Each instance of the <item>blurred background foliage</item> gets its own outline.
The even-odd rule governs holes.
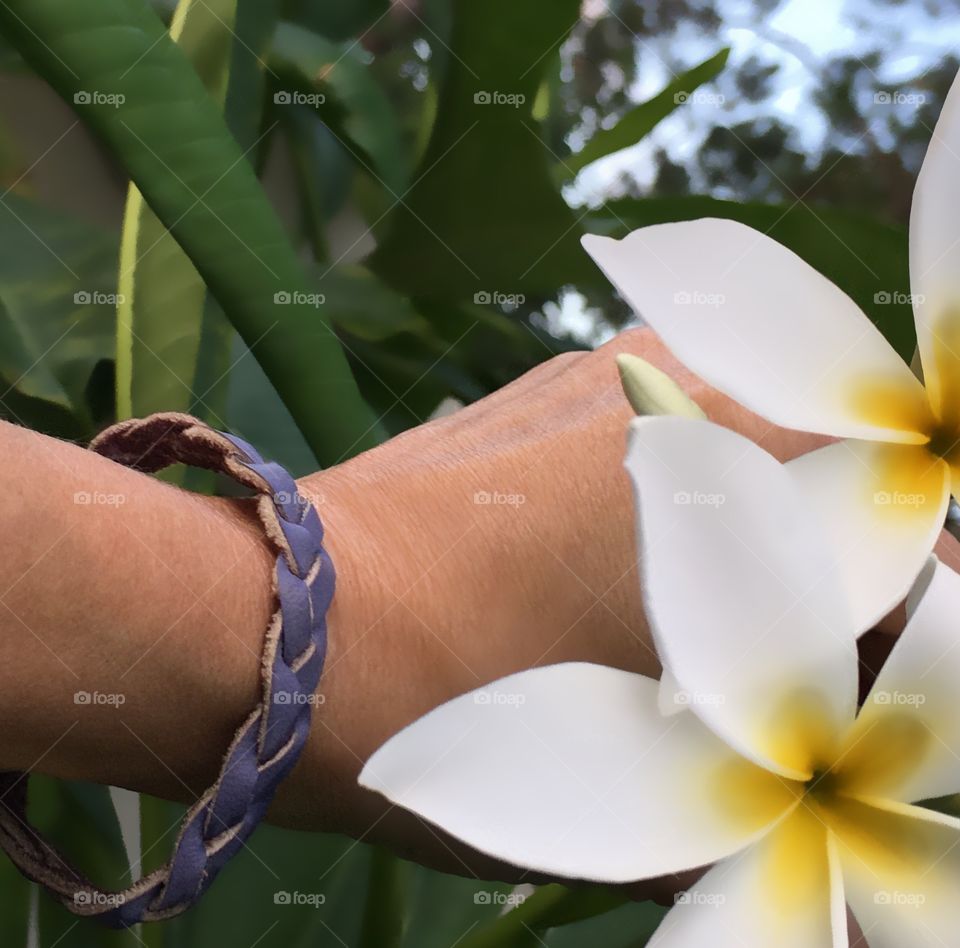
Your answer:
[[[906,358],[913,352],[905,237],[913,182],[958,60],[960,25],[949,0],[556,0],[548,5],[527,0],[182,0],[179,4],[141,0],[6,0],[0,17],[0,417],[82,443],[113,419],[163,409],[185,409],[238,433],[300,474],[338,461],[428,418],[446,399],[477,400],[560,351],[594,345],[635,320],[578,247],[583,231],[620,234],[643,224],[713,215],[740,219],[780,239],[853,296]],[[645,945],[664,909],[628,903],[595,889],[542,888],[524,901],[506,886],[433,873],[353,841],[263,828],[198,908],[169,924],[114,934],[77,920],[0,864],[0,926],[5,944],[43,946],[341,945],[384,948],[602,945],[621,948]],[[98,881],[113,888],[162,860],[172,844],[180,808],[95,787],[40,781],[32,798],[34,815]],[[178,470],[167,476],[198,489],[213,489],[205,479]]]

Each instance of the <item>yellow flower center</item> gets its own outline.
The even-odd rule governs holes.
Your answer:
[[[823,702],[810,692],[789,696],[762,729],[760,746],[779,764],[804,773],[804,779],[786,779],[741,759],[727,764],[713,777],[722,816],[755,833],[786,812],[762,842],[765,862],[764,878],[771,910],[783,914],[811,905],[809,900],[829,897],[827,838],[831,835],[839,849],[850,853],[877,872],[907,885],[911,874],[922,872],[925,855],[913,834],[912,821],[877,806],[877,801],[892,799],[932,748],[931,730],[916,703],[864,712],[844,733],[831,722]]]

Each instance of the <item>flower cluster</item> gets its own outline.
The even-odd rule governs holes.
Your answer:
[[[360,782],[489,855],[554,876],[620,883],[710,866],[666,916],[651,945],[846,947],[848,906],[871,944],[906,946],[959,944],[960,820],[923,803],[960,792],[960,713],[954,695],[960,676],[960,577],[931,555],[960,479],[960,93],[960,81],[951,90],[917,182],[911,221],[911,279],[923,383],[850,299],[783,246],[739,223],[710,219],[642,228],[621,240],[588,236],[585,247],[627,300],[684,363],[712,385],[778,425],[832,436],[833,442],[784,466],[742,436],[706,421],[659,372],[629,357],[621,362],[626,393],[641,415],[631,423],[626,466],[635,488],[639,558],[647,616],[664,672],[661,681],[599,665],[568,663],[521,672],[482,690],[518,696],[512,703],[482,701],[470,693],[441,706],[389,740],[366,764]],[[863,702],[858,701],[858,637],[906,597],[907,625]]]

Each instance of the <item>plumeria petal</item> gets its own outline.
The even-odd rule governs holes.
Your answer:
[[[949,467],[921,447],[852,441],[842,441],[805,454],[787,464],[787,470],[797,479],[807,504],[811,505],[832,545],[831,569],[843,583],[856,632],[865,632],[904,599],[931,552],[942,528],[950,494]]]
[[[849,801],[845,808],[851,825],[836,829],[846,897],[872,948],[958,948],[960,944],[960,901],[956,898],[960,885],[960,823],[957,819],[917,807],[880,801],[870,803]]]
[[[708,422],[669,416],[632,420],[626,466],[634,482],[638,510],[640,559],[647,614],[661,661],[685,693],[688,706],[731,745],[750,758],[789,777],[806,780],[812,773],[811,749],[830,730],[847,727],[854,719],[857,684],[855,637],[836,578],[828,571],[829,555],[791,477],[775,459],[744,437]]]
[[[802,807],[759,842],[713,867],[691,890],[678,897],[676,906],[669,912],[649,942],[649,948],[686,948],[709,945],[713,948],[757,948],[770,945],[779,948],[847,948],[848,942],[842,880],[828,831]]]
[[[960,202],[960,76],[950,90],[935,128],[915,187],[910,222],[910,271],[919,348],[924,370],[924,376],[934,404],[955,415],[960,407],[953,403],[960,395],[960,229],[957,222],[956,208]]]
[[[794,805],[795,797],[779,778],[739,757],[689,713],[665,719],[656,711],[657,682],[638,675],[598,665],[570,663],[521,672],[444,704],[393,737],[368,760],[359,783],[432,822],[478,850],[505,861],[555,875],[609,882],[626,882],[704,865],[741,849]]]
[[[669,669],[664,667],[661,675],[658,699],[658,707],[663,715],[668,716],[689,710],[689,693],[683,688]]]
[[[857,775],[857,790],[874,795],[889,796],[908,802],[960,793],[960,716],[957,709],[957,691],[960,680],[960,638],[957,633],[960,616],[960,575],[935,560],[931,578],[905,629],[885,663],[859,715],[850,743],[850,751],[840,760],[840,768]]]
[[[703,379],[759,414],[786,427],[840,436],[919,444],[924,439],[914,430],[926,419],[926,398],[921,384],[860,309],[845,294],[783,245],[744,225],[729,220],[703,219],[689,222],[656,225],[636,230],[621,240],[589,235],[583,238],[584,247],[636,311],[658,332],[677,357]],[[877,388],[884,390],[881,402],[890,412],[875,414]]]

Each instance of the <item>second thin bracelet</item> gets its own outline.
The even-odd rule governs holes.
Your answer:
[[[326,614],[334,594],[335,574],[331,560],[323,548],[323,527],[313,506],[299,494],[291,475],[277,463],[265,462],[251,446],[186,414],[163,413],[119,423],[103,432],[90,445],[92,450],[142,472],[154,472],[178,462],[222,472],[258,494],[258,513],[269,540],[278,552],[273,583],[278,605],[267,628],[261,661],[262,699],[239,728],[225,756],[217,781],[186,813],[169,863],[120,892],[107,892],[88,882],[28,823],[26,812],[28,773],[0,772],[0,845],[25,876],[45,887],[73,913],[93,917],[114,928],[176,916],[198,900],[263,818],[279,785],[298,759],[309,731],[313,695],[320,679],[326,652]]]

